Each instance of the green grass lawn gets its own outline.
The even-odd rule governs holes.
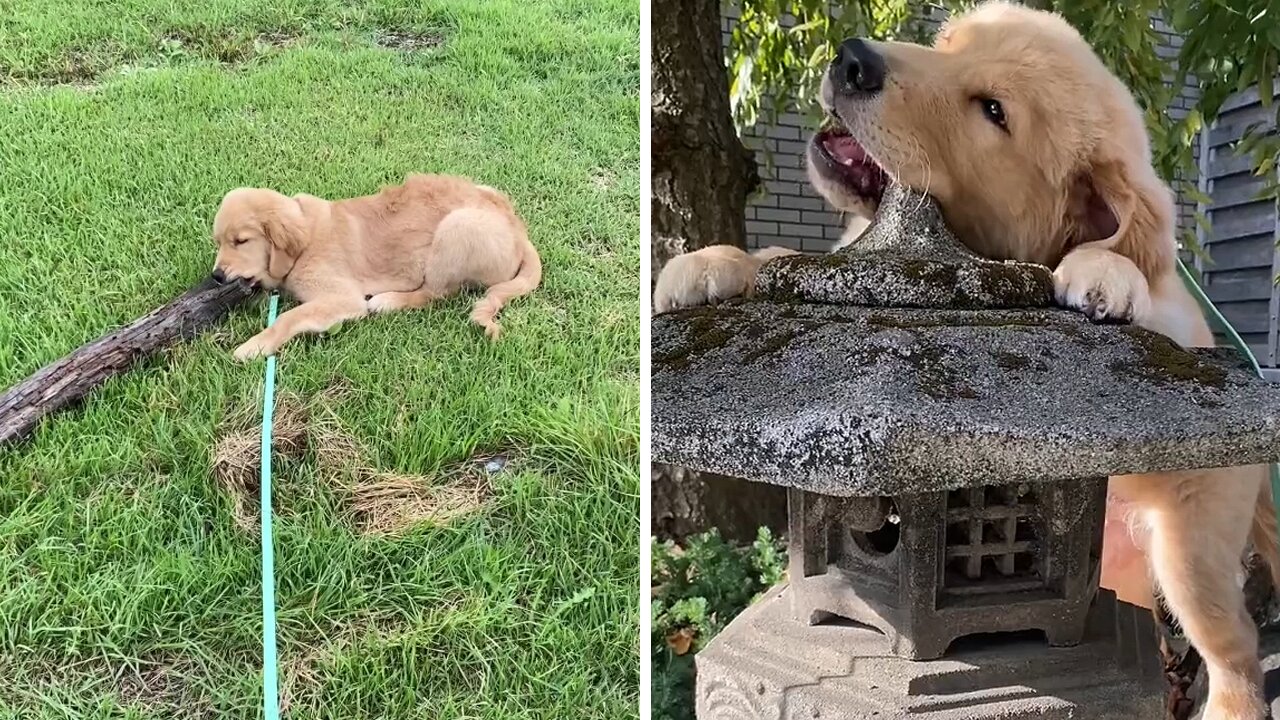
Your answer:
[[[350,324],[325,337],[294,341],[281,352],[276,545],[282,688],[288,718],[624,718],[638,715],[638,214],[638,4],[633,0],[209,0],[202,3],[12,0],[0,3],[0,388],[180,294],[212,269],[211,220],[222,193],[241,184],[336,198],[367,194],[411,171],[460,173],[509,192],[546,264],[543,286],[505,309],[503,341],[492,345],[468,318],[474,296]],[[229,352],[263,326],[266,302],[255,301],[214,332],[110,383],[78,409],[52,417],[31,442],[0,451],[0,718],[254,718],[261,713],[260,589],[253,451],[264,364],[234,364]],[[513,460],[490,476],[476,467],[497,450]]]

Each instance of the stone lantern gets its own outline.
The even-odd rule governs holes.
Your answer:
[[[1233,350],[1184,350],[1165,337],[1128,325],[1100,325],[1054,306],[1051,275],[1043,266],[982,260],[965,249],[946,228],[934,201],[892,186],[874,223],[856,244],[834,255],[785,258],[764,265],[755,298],[657,316],[652,329],[652,444],[654,461],[788,487],[790,577],[731,623],[698,656],[697,709],[700,720],[764,718],[893,719],[1065,718],[1163,720],[1165,689],[1151,614],[1098,590],[1106,485],[1108,475],[1262,463],[1280,458],[1280,387],[1266,385]]]

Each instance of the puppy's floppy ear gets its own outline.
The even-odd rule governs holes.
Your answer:
[[[300,204],[295,199],[282,196],[279,203],[263,218],[263,229],[270,246],[268,272],[272,277],[283,278],[287,276],[303,250],[305,243],[304,219]]]
[[[1149,166],[1137,166],[1120,158],[1096,159],[1074,179],[1067,207],[1067,251],[1085,245],[1110,250],[1131,259],[1149,279],[1155,278],[1171,263],[1176,253],[1173,195]]]

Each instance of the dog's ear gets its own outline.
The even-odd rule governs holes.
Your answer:
[[[1067,250],[1082,246],[1089,246],[1112,250],[1131,259],[1149,279],[1155,277],[1176,253],[1174,233],[1174,207],[1172,193],[1159,179],[1150,167],[1136,167],[1122,158],[1094,160],[1074,181],[1067,207]]]
[[[283,278],[287,276],[303,250],[305,240],[304,219],[300,205],[295,199],[286,197],[264,218],[263,229],[270,246],[268,273],[275,278]]]

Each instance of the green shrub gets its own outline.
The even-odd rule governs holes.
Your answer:
[[[761,528],[754,543],[746,547],[727,543],[716,530],[688,538],[682,547],[670,542],[653,541],[652,580],[654,591],[651,607],[652,627],[652,707],[654,720],[692,720],[694,716],[694,655],[730,621],[768,588],[783,579],[786,563],[784,547],[766,528]]]

